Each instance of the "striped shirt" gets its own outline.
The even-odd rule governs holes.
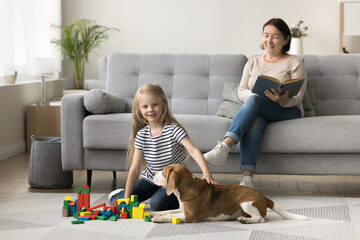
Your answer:
[[[153,177],[156,171],[161,171],[165,167],[172,164],[181,164],[185,166],[185,160],[186,156],[184,147],[181,144],[182,139],[186,137],[186,133],[181,127],[176,124],[165,124],[165,125],[160,135],[153,138],[150,133],[150,129],[149,124],[140,130],[138,132],[135,138],[135,148],[136,148],[142,151],[147,164],[146,169],[142,173],[142,178],[154,184]]]

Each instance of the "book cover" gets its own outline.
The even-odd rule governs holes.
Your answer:
[[[304,78],[299,78],[286,80],[285,82],[280,82],[278,79],[263,75],[258,76],[258,77],[253,89],[252,88],[252,92],[262,96],[266,97],[264,91],[267,89],[271,91],[271,88],[273,88],[279,92],[281,94],[285,93],[286,90],[289,89],[289,97],[291,97],[297,95],[305,80]]]

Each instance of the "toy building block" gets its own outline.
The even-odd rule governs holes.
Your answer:
[[[96,216],[94,217],[99,216],[100,213],[98,211],[94,211],[93,213],[92,211],[92,216]]]
[[[90,215],[89,220],[96,220],[96,217],[98,216],[91,216]]]
[[[138,200],[138,195],[131,195],[131,201],[133,202],[137,202]]]
[[[105,213],[102,215],[104,216],[108,218],[109,218],[113,215],[113,211],[111,209],[107,209]]]
[[[70,203],[71,199],[71,196],[65,196],[64,200],[67,201],[69,201]]]
[[[133,207],[132,218],[137,219],[144,219],[144,209],[146,206],[146,204],[145,203],[141,203],[140,205],[139,203],[139,207]]]
[[[91,211],[88,211],[84,212],[80,212],[80,216],[82,216],[87,217],[92,216],[92,212]]]
[[[76,204],[75,204],[76,202],[75,201],[71,201],[69,204],[69,216],[73,216],[77,211]]]
[[[78,205],[77,209],[78,211],[83,207],[87,208],[86,209],[90,208],[90,190],[89,186],[85,184],[86,185],[82,185],[84,186],[80,188],[79,186],[78,191]],[[84,192],[86,193],[83,193]]]
[[[69,215],[69,209],[63,209],[62,212],[62,217],[68,217]]]
[[[137,195],[131,195],[131,199],[130,204],[129,214],[128,216],[129,218],[133,218],[132,216],[132,212],[134,207],[138,207],[139,206],[138,197]]]
[[[89,221],[90,219],[90,217],[86,217],[82,216],[80,217],[78,217],[77,220]]]
[[[123,212],[120,214],[120,218],[123,219],[127,219],[128,217],[128,212]]]
[[[112,221],[117,221],[117,217],[115,216],[111,216],[109,220]]]
[[[106,206],[106,204],[104,203],[87,209],[89,211],[93,211],[99,208]]]
[[[115,206],[104,206],[103,209],[104,213],[105,212],[109,209],[113,212],[115,212]]]
[[[84,220],[72,220],[71,223],[74,224],[84,224]]]
[[[96,219],[99,220],[105,220],[103,221],[108,220],[108,218],[104,216],[97,216]]]
[[[127,204],[128,206],[130,202],[130,198],[123,198],[115,200],[117,201],[118,205],[121,205],[123,203]]]
[[[146,215],[144,218],[145,222],[152,222],[152,221],[149,215]]]
[[[180,224],[181,223],[181,219],[179,218],[172,218],[172,224]]]

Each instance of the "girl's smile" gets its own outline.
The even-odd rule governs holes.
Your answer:
[[[160,122],[160,115],[161,117],[163,111],[162,108],[162,102],[160,98],[159,97],[148,94],[140,94],[140,100],[139,102],[142,116],[145,119],[150,123],[148,124],[159,124]]]

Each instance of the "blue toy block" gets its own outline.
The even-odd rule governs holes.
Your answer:
[[[77,220],[81,220],[88,221],[90,220],[90,217],[80,217],[80,215],[77,219]]]

